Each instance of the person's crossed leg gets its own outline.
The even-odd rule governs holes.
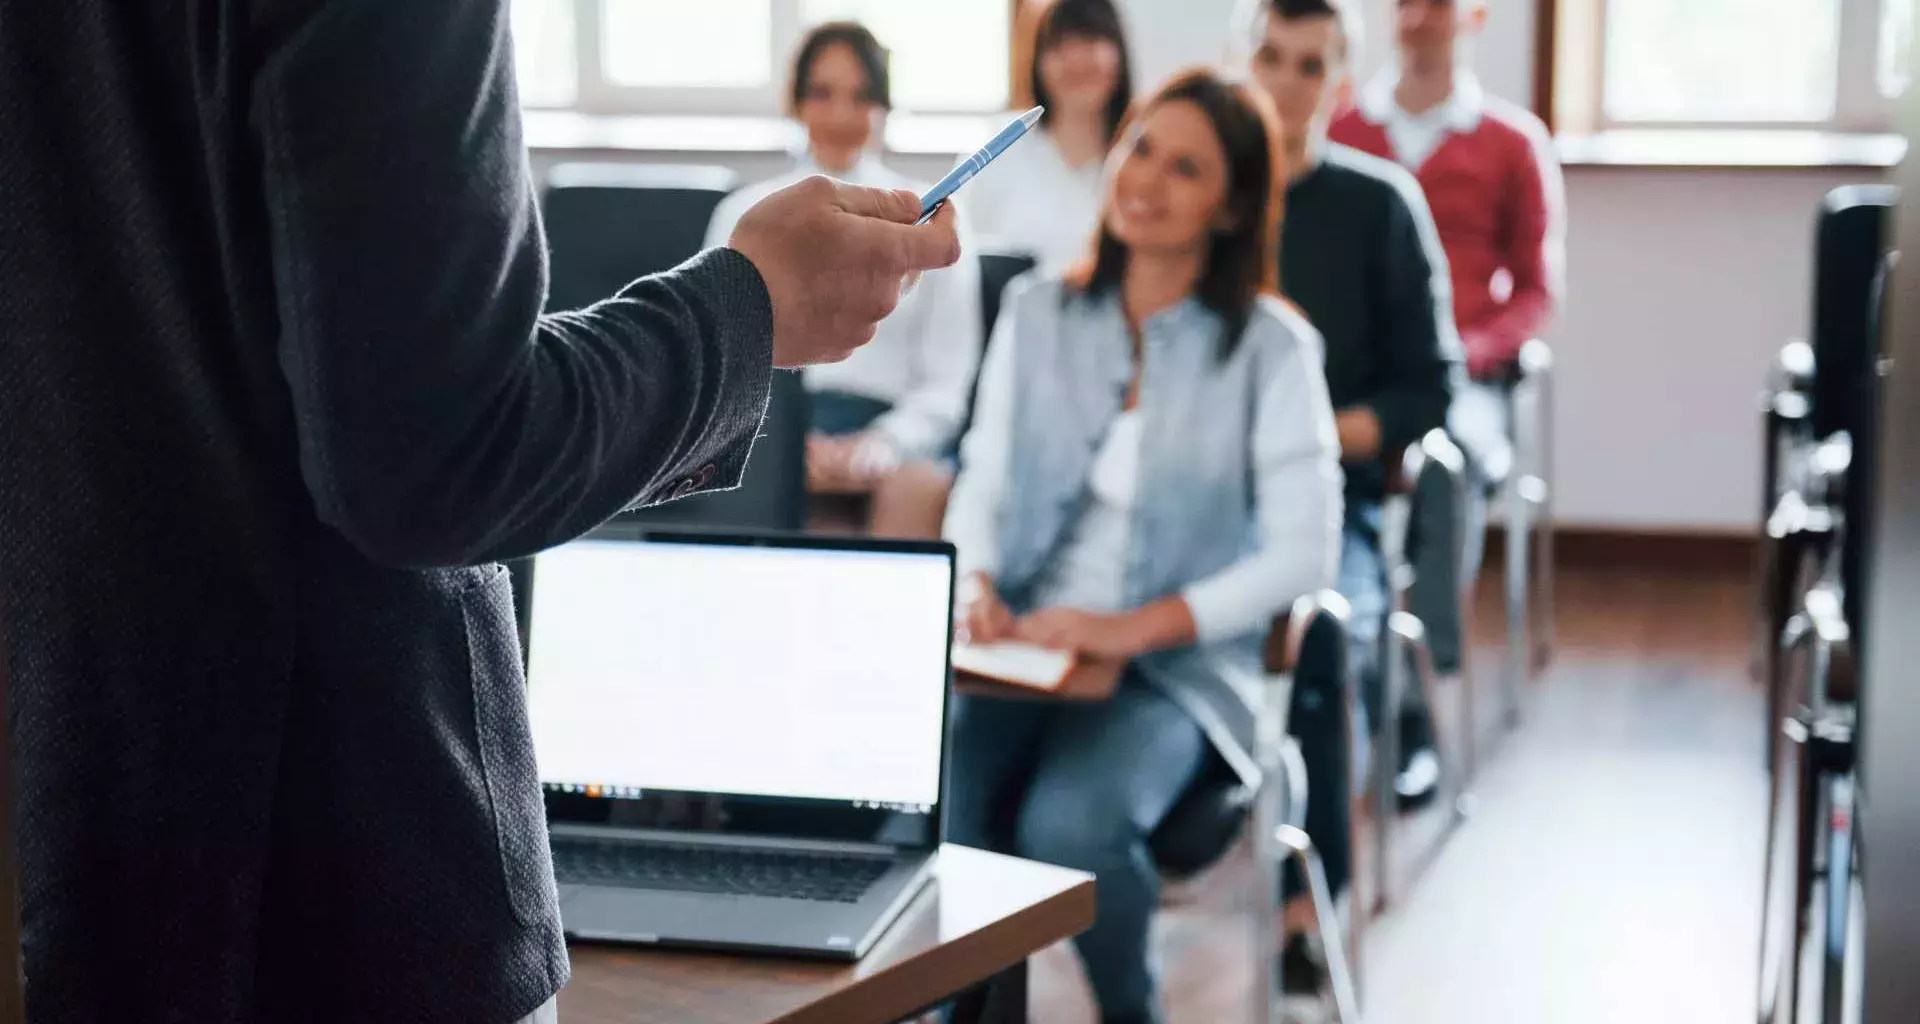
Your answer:
[[[1097,916],[1094,926],[1074,941],[1105,1023],[1157,1022],[1164,1019],[1149,947],[1150,924],[1158,903],[1160,878],[1147,843],[1150,834],[1198,774],[1207,754],[1207,739],[1184,710],[1131,671],[1109,699],[1095,704],[1069,704],[960,697],[955,699],[953,783],[950,796],[949,837],[952,841],[1091,872],[1096,876]]]

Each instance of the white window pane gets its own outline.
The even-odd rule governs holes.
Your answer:
[[[1003,0],[849,0],[800,0],[801,21],[808,26],[830,20],[857,20],[868,26],[889,50],[894,104],[903,109],[954,112],[1002,110],[1008,103],[1011,4]]]
[[[1605,79],[1605,115],[1612,121],[1675,121],[1802,122],[1828,120],[1834,116],[1840,0],[1606,0]]]
[[[1914,0],[1883,0],[1881,25],[1879,32],[1879,58],[1877,78],[1882,96],[1889,99],[1896,99],[1904,95],[1910,80],[1910,50],[1914,29]]]
[[[573,0],[512,0],[511,23],[518,87],[522,103],[531,106],[566,106],[575,100],[576,77],[576,52]]]
[[[602,0],[602,65],[607,80],[618,85],[637,87],[764,87],[773,80],[770,0]]]

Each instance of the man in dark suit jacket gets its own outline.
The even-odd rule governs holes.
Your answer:
[[[950,215],[914,229],[914,197],[806,181],[751,212],[723,248],[581,312],[542,317],[546,267],[513,86],[506,0],[0,0],[0,604],[17,760],[27,1002],[33,1021],[514,1021],[546,1004],[567,979],[505,573],[491,562],[568,540],[628,506],[735,483],[765,406],[771,367],[839,358],[869,337],[912,273],[958,258]]]

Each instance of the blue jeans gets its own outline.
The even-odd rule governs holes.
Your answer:
[[[1157,984],[1149,957],[1149,928],[1158,900],[1159,874],[1147,845],[1149,835],[1199,773],[1209,749],[1199,726],[1174,702],[1129,671],[1112,697],[1095,705],[955,697],[953,711],[953,765],[948,817],[949,840],[1090,872],[1096,876],[1097,919],[1093,927],[1074,940],[1103,1016],[1159,1020]]]
[[[1364,739],[1371,734],[1366,725],[1376,717],[1380,694],[1382,639],[1390,600],[1384,560],[1380,547],[1381,509],[1376,505],[1361,505],[1350,508],[1342,532],[1342,549],[1336,588],[1349,602],[1351,613],[1347,626],[1349,634],[1349,665],[1352,679],[1360,686],[1360,700],[1356,702],[1354,725],[1357,733],[1356,764],[1364,747]]]

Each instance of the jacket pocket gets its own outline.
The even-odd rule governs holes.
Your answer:
[[[527,926],[548,921],[557,915],[557,899],[542,798],[527,714],[524,675],[515,621],[511,577],[503,566],[488,566],[486,578],[466,590],[462,597],[480,761],[491,808],[507,899],[516,919]]]

